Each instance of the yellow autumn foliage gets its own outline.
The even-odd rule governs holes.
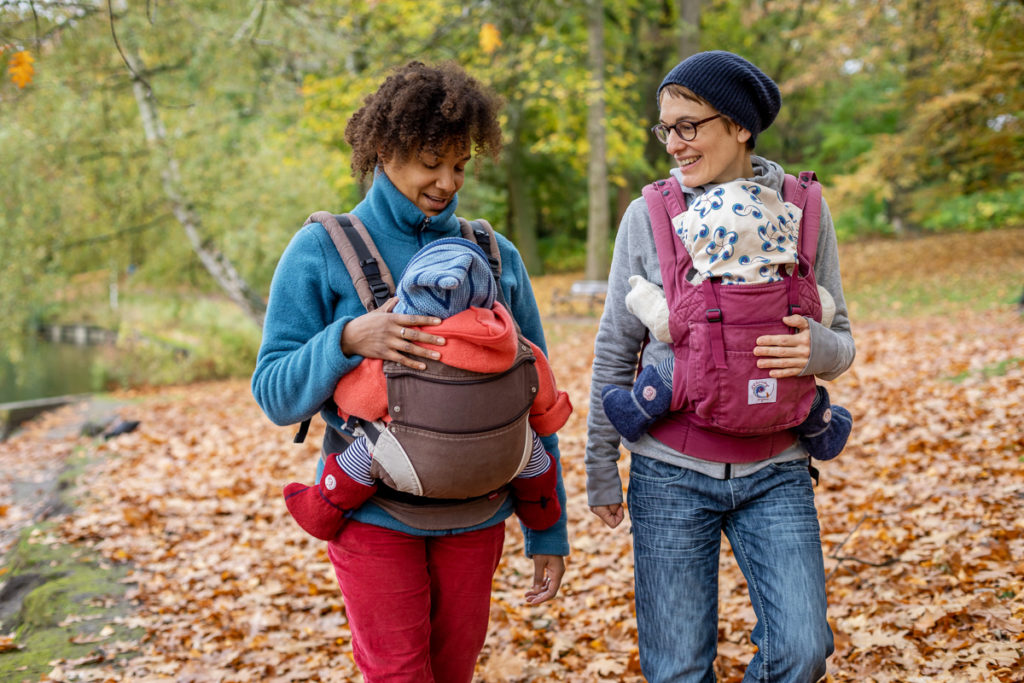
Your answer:
[[[487,54],[493,54],[498,48],[502,46],[500,31],[494,24],[489,22],[482,25],[479,35],[479,44],[482,51]]]
[[[29,52],[22,50],[14,53],[9,60],[8,69],[11,79],[19,88],[23,88],[32,81],[35,71],[33,65],[34,59]]]

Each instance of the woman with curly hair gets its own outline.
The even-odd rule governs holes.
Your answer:
[[[501,557],[505,520],[514,510],[510,497],[484,522],[434,528],[403,515],[397,516],[375,496],[353,511],[327,547],[346,605],[355,659],[366,681],[470,681],[487,632],[492,578]],[[361,179],[372,173],[373,182],[365,198],[350,211],[365,225],[389,270],[397,275],[425,244],[462,235],[455,209],[468,162],[475,153],[496,157],[501,145],[497,99],[455,64],[431,66],[413,62],[395,70],[349,120],[344,137],[352,148],[352,172]],[[328,425],[315,480],[325,498],[330,499],[329,483],[336,479],[324,467],[335,465],[326,455],[343,452],[351,434],[329,401],[340,380],[367,358],[393,361],[414,369],[425,369],[422,359],[439,359],[438,351],[419,344],[442,346],[446,341],[429,330],[442,321],[433,316],[394,312],[396,298],[368,314],[326,228],[312,222],[299,230],[280,258],[271,286],[263,337],[252,381],[253,395],[268,417],[280,426],[300,422],[319,412]],[[557,489],[563,512],[555,525],[541,531],[524,528],[526,554],[534,560],[533,584],[526,592],[527,603],[536,604],[555,597],[563,575],[568,546],[556,436],[542,439],[558,472]],[[539,313],[523,261],[511,242],[497,234],[501,264],[500,291],[526,339],[546,349]]]

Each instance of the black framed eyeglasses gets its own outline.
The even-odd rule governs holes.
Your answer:
[[[674,130],[679,137],[684,141],[690,141],[694,140],[697,134],[697,128],[701,125],[721,117],[721,113],[696,122],[684,121],[678,121],[671,126],[661,123],[656,124],[650,130],[662,144],[667,144],[670,132]]]

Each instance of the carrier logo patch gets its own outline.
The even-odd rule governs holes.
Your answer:
[[[748,405],[762,404],[767,403],[775,403],[777,400],[777,381],[775,378],[749,379],[748,386]]]

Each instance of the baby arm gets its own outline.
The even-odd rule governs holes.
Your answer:
[[[645,325],[656,340],[671,344],[673,340],[668,325],[668,310],[666,298],[662,289],[639,275],[632,275],[628,280],[632,290],[625,297],[626,308]]]

